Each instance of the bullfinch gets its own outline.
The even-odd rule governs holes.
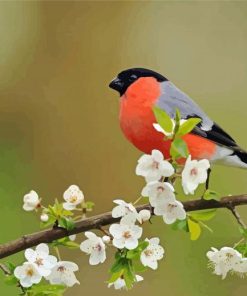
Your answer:
[[[179,89],[170,81],[162,75],[152,70],[141,68],[132,68],[120,72],[115,79],[110,82],[109,87],[119,92],[120,96],[120,126],[125,136],[133,145],[146,154],[150,154],[153,149],[160,150],[166,158],[170,157],[169,150],[170,152],[171,139],[164,140],[164,134],[153,127],[155,122],[157,124],[152,107],[156,106],[163,110],[174,120],[177,108],[181,114],[181,119],[196,118],[200,118],[201,122],[188,134],[184,135],[183,139],[187,144],[190,155],[194,159],[207,159],[211,162],[216,162],[236,167],[247,168],[247,152],[240,148],[233,138],[211,119],[207,115],[190,97]]]

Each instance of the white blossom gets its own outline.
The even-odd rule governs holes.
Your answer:
[[[49,217],[46,213],[42,213],[40,217],[40,220],[43,222],[47,222],[49,219]]]
[[[35,265],[38,272],[41,276],[47,276],[51,273],[51,269],[54,267],[57,262],[57,258],[55,256],[49,255],[49,248],[47,244],[42,243],[37,246],[35,250],[31,249],[26,249],[25,252],[25,257],[29,263],[31,263]]]
[[[113,202],[117,204],[117,206],[113,208],[112,213],[112,217],[115,218],[124,217],[128,215],[132,215],[131,216],[132,220],[134,224],[137,219],[140,223],[140,220],[138,214],[135,207],[134,207],[132,203],[127,203],[123,200],[117,199],[119,200],[114,200]],[[130,218],[130,216],[127,218],[127,219]],[[124,218],[123,221],[125,220]]]
[[[141,224],[145,222],[150,220],[151,216],[151,212],[149,210],[143,209],[145,210],[141,210],[138,214],[139,218]]]
[[[174,201],[176,200],[174,192],[175,190],[173,186],[170,183],[166,182],[152,181],[154,182],[149,182],[143,189],[141,194],[143,195],[141,196],[147,196],[149,197],[149,201],[152,207],[158,207],[164,204],[165,202],[170,201]]]
[[[150,239],[145,239],[149,244],[146,249],[143,250],[141,254],[141,261],[144,266],[147,266],[155,270],[156,269],[158,268],[158,263],[157,261],[162,259],[164,255],[164,251],[163,247],[159,245],[160,240],[158,239],[160,238],[152,238],[149,240]]]
[[[109,287],[113,286],[116,290],[123,289],[127,289],[126,284],[124,278],[120,278],[122,277],[118,278],[115,282],[111,283],[108,284],[108,288]],[[136,275],[136,282],[138,282],[143,281],[143,277],[139,275]]]
[[[171,119],[173,127],[172,125],[172,131],[170,132],[165,131],[158,123],[153,123],[153,127],[159,132],[163,133],[165,136],[169,137],[173,135],[174,133],[175,124],[175,120],[173,119]],[[180,121],[180,126],[185,122],[188,120],[182,119]]]
[[[210,267],[211,265],[214,269],[214,274],[222,276],[222,279],[224,279],[229,271],[243,272],[247,271],[245,260],[243,262],[243,266],[241,266],[242,256],[238,251],[232,248],[228,247],[223,247],[219,250],[215,248],[211,248],[212,250],[207,252],[207,256],[210,261]]]
[[[31,287],[33,284],[37,284],[41,281],[42,277],[38,271],[37,267],[35,264],[27,262],[26,262],[21,266],[15,267],[14,274],[17,279],[19,279],[21,286],[25,288]]]
[[[141,237],[142,233],[142,228],[136,225],[130,223],[128,224],[119,223],[121,224],[112,224],[109,229],[109,231],[113,237],[113,244],[116,248],[123,249],[124,247],[130,250],[135,249],[138,245],[138,239]]]
[[[197,189],[198,185],[206,182],[208,174],[207,172],[210,167],[209,161],[207,159],[199,160],[191,160],[191,156],[190,154],[186,161],[185,166],[182,172],[182,183],[183,189],[185,194],[194,194],[194,191]]]
[[[34,190],[31,190],[29,193],[24,196],[23,200],[24,204],[23,205],[23,209],[26,211],[31,211],[35,210],[40,207],[40,202],[41,200],[38,195]]]
[[[96,265],[100,263],[103,263],[106,259],[105,245],[102,239],[102,238],[99,237],[92,232],[85,232],[85,235],[88,239],[84,241],[80,244],[80,247],[81,251],[86,252],[84,253],[90,254],[89,263],[92,265]]]
[[[77,205],[81,204],[84,200],[84,196],[82,192],[78,186],[76,185],[72,185],[64,192],[63,197],[66,202],[64,203],[63,204],[64,209],[69,210],[73,210],[75,209]]]
[[[78,265],[72,262],[68,261],[59,261],[52,269],[51,274],[45,278],[50,282],[50,284],[56,285],[57,284],[61,284],[66,286],[71,287],[76,284],[80,284],[80,283],[77,279],[74,273],[75,272],[79,270]]]
[[[169,177],[174,174],[174,169],[173,167],[168,161],[164,160],[164,156],[163,155],[160,151],[156,150],[152,150],[151,156],[146,154],[140,157],[136,169],[136,174],[145,177],[145,178],[147,182],[156,181],[161,179],[161,177]]]
[[[165,202],[162,206],[156,207],[154,209],[154,214],[158,216],[162,215],[163,217],[163,219],[166,224],[170,224],[174,223],[177,219],[182,220],[184,220],[186,217],[186,213],[185,211],[182,203],[176,200],[175,201],[171,201]]]

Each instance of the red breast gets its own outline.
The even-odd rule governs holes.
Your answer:
[[[124,134],[129,141],[140,150],[149,155],[153,149],[157,149],[161,151],[167,159],[170,157],[169,153],[171,141],[169,140],[164,141],[164,135],[154,129],[153,125],[156,121],[152,109],[161,94],[161,89],[160,84],[154,77],[142,77],[137,80],[128,87],[126,91],[122,96],[120,100],[120,125]],[[216,144],[208,140],[192,134],[189,134],[183,137],[187,144],[192,158],[200,159],[201,158],[206,158],[210,159],[214,154],[216,149]]]

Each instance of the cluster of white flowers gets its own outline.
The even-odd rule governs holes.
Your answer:
[[[133,205],[122,200],[113,201],[118,205],[112,209],[112,216],[115,218],[120,217],[120,223],[115,223],[110,226],[109,231],[112,237],[112,245],[119,249],[125,249],[132,250],[138,247],[139,241],[142,235],[143,229],[135,223],[142,224],[150,219],[151,215],[150,210],[142,210],[138,213]],[[159,238],[152,238],[151,240],[147,239],[144,241],[148,242],[148,246],[142,251],[140,259],[142,264],[149,267],[153,269],[157,269],[158,265],[157,261],[162,259],[164,254],[164,249],[159,244]],[[109,287],[113,286],[117,289],[126,288],[125,282],[123,278],[118,278],[115,282],[108,285]],[[144,279],[140,276],[136,274],[136,282],[142,281]]]
[[[239,274],[241,276],[247,273],[247,258],[243,258],[241,253],[240,253],[236,250],[230,247],[223,247],[219,250],[215,248],[212,248],[212,250],[207,252],[207,256],[210,261],[209,266],[214,268],[214,273],[217,275],[222,276],[222,279],[224,279],[229,271],[230,272],[231,272]]]
[[[143,233],[142,224],[151,219],[151,212],[145,209],[138,212],[132,203],[128,203],[120,199],[114,200],[116,205],[112,210],[112,217],[120,219],[120,222],[112,224],[109,228],[109,232],[102,230],[107,234],[101,237],[90,231],[85,232],[86,239],[80,245],[80,250],[89,256],[89,265],[97,265],[106,261],[106,250],[107,246],[113,246],[118,249],[119,254],[124,255],[134,253],[139,251],[140,259],[143,266],[148,267],[154,270],[158,269],[158,261],[164,257],[165,252],[164,248],[160,245],[160,239],[156,237],[140,241]],[[173,186],[169,181],[169,177],[177,176],[178,174],[170,162],[166,160],[161,152],[157,150],[153,150],[150,156],[146,154],[140,157],[136,169],[136,174],[144,177],[147,183],[142,190],[141,195],[149,198],[149,203],[153,207],[153,211],[156,216],[162,216],[165,224],[171,224],[177,221],[186,219],[186,212],[181,202],[177,200],[175,190]],[[39,244],[35,250],[28,248],[25,252],[26,261],[22,265],[15,268],[14,274],[24,288],[28,288],[35,284],[41,283],[42,277],[51,283],[49,284],[60,284],[70,287],[79,283],[74,273],[78,271],[78,267],[75,263],[68,261],[58,261],[56,257],[49,254],[49,247],[45,244]],[[237,250],[228,247],[224,247],[219,250],[215,248],[207,252],[207,256],[210,261],[210,266],[214,268],[214,273],[225,278],[228,272],[234,272],[242,275],[247,273],[247,258],[244,258]],[[185,194],[193,194],[199,185],[206,182],[207,178],[207,172],[210,167],[209,161],[205,159],[201,160],[192,160],[189,156],[181,173],[182,183],[183,190]],[[72,185],[64,192],[63,197],[65,201],[63,205],[64,212],[76,210],[78,205],[82,205],[81,210],[85,204],[83,193],[77,185]],[[31,211],[36,210],[41,207],[45,209],[41,204],[41,200],[35,191],[32,191],[25,195],[23,209],[27,211]],[[123,273],[116,281],[108,283],[108,287],[113,287],[116,289],[126,289],[126,283]],[[45,222],[49,220],[48,212],[43,211],[40,217],[41,221]],[[133,275],[136,282],[143,281],[143,277],[139,275]],[[76,240],[76,235],[72,235],[68,237],[72,241]],[[154,125],[156,129],[162,132],[160,126]]]
[[[75,263],[67,261],[60,261],[58,262],[56,257],[49,254],[49,246],[43,243],[37,246],[35,250],[31,249],[26,249],[25,253],[25,257],[27,261],[23,263],[23,265],[16,267],[14,271],[14,274],[17,279],[19,279],[21,285],[25,288],[31,287],[33,284],[37,284],[41,281],[43,277],[47,280],[52,284],[62,284],[70,287],[79,282],[75,277],[74,272],[78,270],[78,267]]]
[[[77,185],[72,185],[64,192],[63,197],[65,201],[63,204],[63,208],[67,210],[75,210],[78,205],[83,203],[84,199],[84,195],[83,193]],[[23,201],[23,209],[26,211],[31,211],[36,210],[41,207],[41,198],[39,198],[38,193],[33,190],[32,189],[29,193],[24,196]],[[41,213],[43,214],[40,217],[41,221],[45,222],[48,221],[49,216],[45,213]]]
[[[176,200],[175,191],[174,187],[169,182],[162,182],[162,178],[171,177],[175,172],[173,166],[168,161],[164,160],[163,154],[157,150],[153,150],[151,155],[144,155],[138,160],[138,164],[136,168],[136,174],[144,177],[147,182],[146,186],[142,189],[142,195],[149,197],[149,201],[154,210],[154,214],[158,216],[163,216],[164,222],[168,224],[174,223],[178,219],[183,221],[186,217],[186,213],[181,202]],[[199,184],[206,182],[207,176],[207,171],[210,166],[208,160],[191,160],[191,156],[189,156],[186,161],[185,166],[182,172],[182,184],[185,194],[193,194]]]
[[[136,174],[144,176],[147,182],[146,186],[143,188],[142,193],[143,196],[148,196],[150,204],[154,209],[154,214],[158,216],[163,216],[165,223],[169,224],[174,223],[178,219],[182,220],[186,218],[186,213],[183,207],[182,203],[176,200],[176,197],[174,193],[175,190],[171,184],[167,182],[161,182],[161,177],[169,177],[173,175],[175,171],[172,165],[168,161],[164,160],[163,154],[157,150],[153,150],[151,155],[144,155],[138,160],[138,164],[136,170]]]

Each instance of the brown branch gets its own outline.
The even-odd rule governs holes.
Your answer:
[[[13,241],[0,245],[0,259],[9,256],[18,252],[34,246],[40,243],[50,243],[53,241],[70,235],[79,233],[94,229],[99,229],[103,226],[111,224],[120,220],[112,217],[111,212],[107,212],[99,215],[83,219],[75,223],[75,228],[70,231],[57,227],[28,235],[24,235],[23,237]],[[202,199],[187,201],[183,202],[184,207],[187,212],[206,209],[221,208],[229,208],[242,205],[247,205],[247,194],[243,195],[223,197],[220,201],[212,200],[207,201]],[[147,205],[136,206],[137,211],[144,209],[148,209],[152,211],[151,205],[145,204]]]

